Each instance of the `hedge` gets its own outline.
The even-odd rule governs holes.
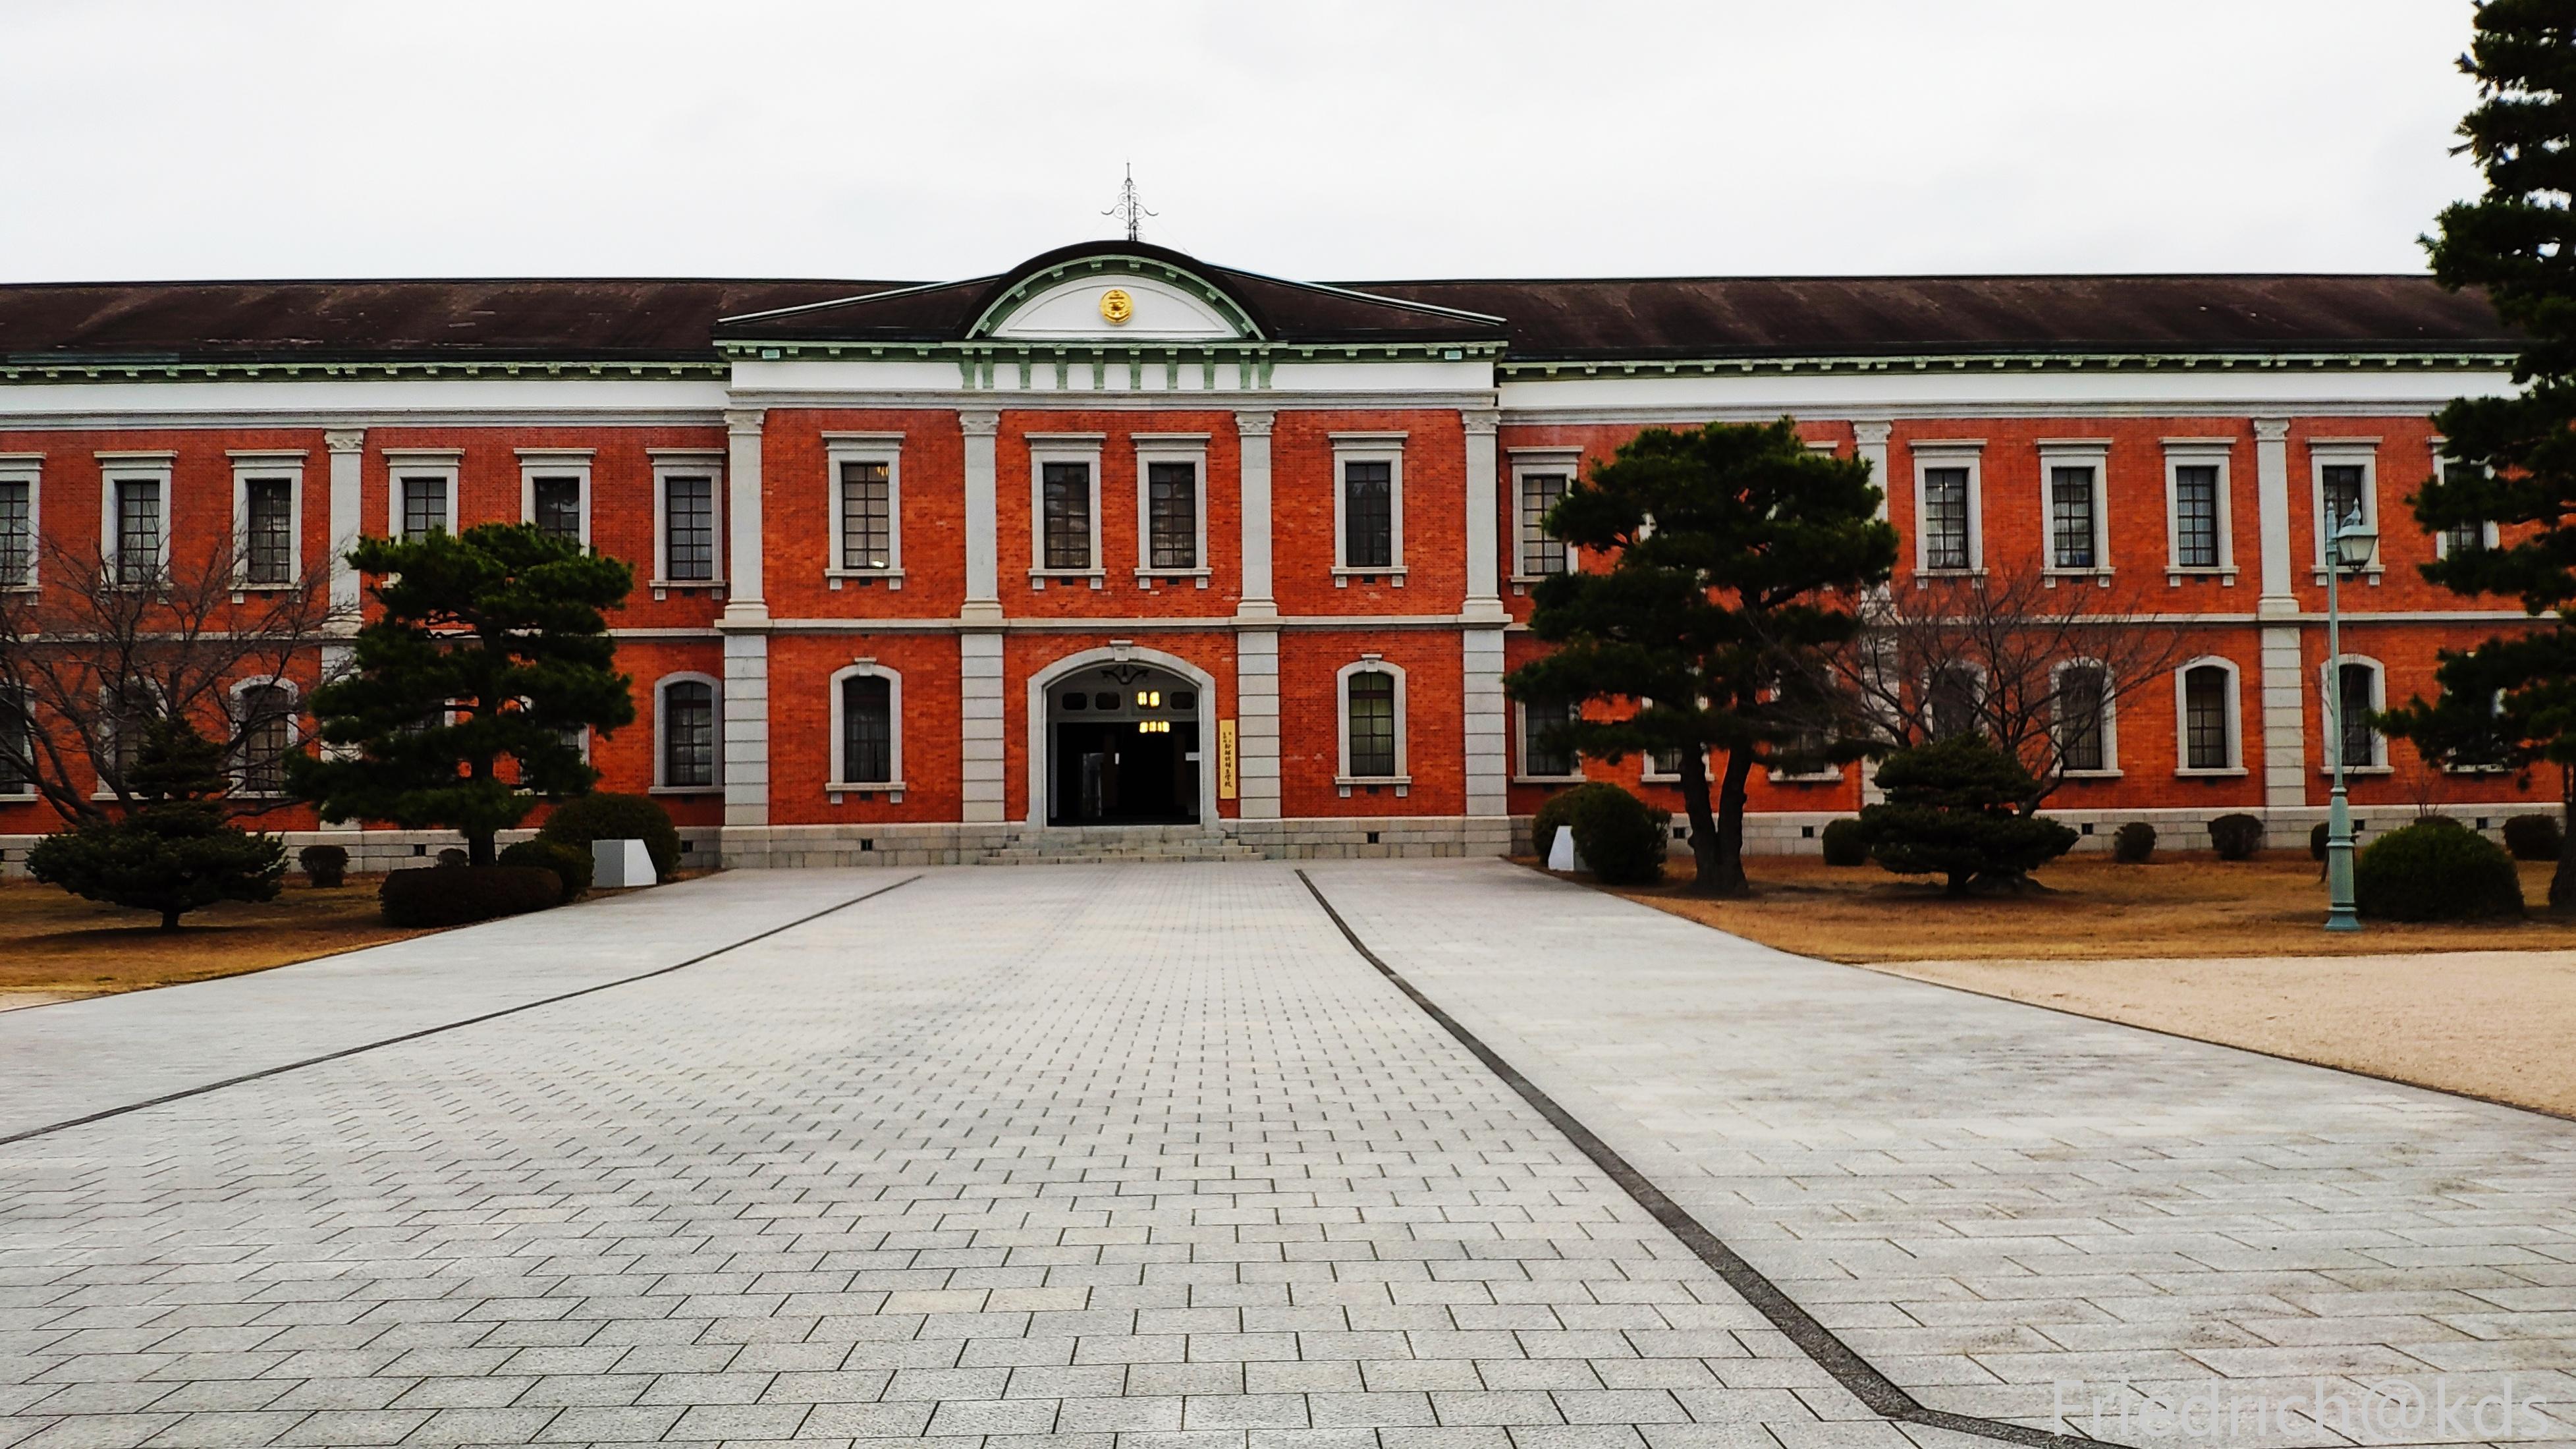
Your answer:
[[[2151,859],[2157,840],[2157,833],[2151,825],[2143,822],[2131,822],[2121,826],[2114,835],[2113,854],[2116,861],[2123,863],[2143,863]]]
[[[2357,854],[2354,879],[2356,906],[2362,916],[2401,921],[2460,920],[2522,915],[2524,908],[2517,871],[2504,848],[2456,822],[2434,817],[2383,835]]]
[[[482,868],[468,865],[396,870],[387,876],[380,892],[384,918],[391,925],[407,928],[454,926],[544,909],[562,900],[561,882],[553,871],[541,867],[497,865]]]
[[[1651,884],[1662,879],[1669,838],[1670,812],[1653,808],[1618,786],[1603,784],[1596,789],[1587,788],[1572,807],[1570,822],[1576,846],[1586,866],[1601,883],[1615,885]]]
[[[499,853],[498,863],[505,866],[528,866],[546,869],[557,875],[565,902],[577,899],[591,888],[595,871],[594,858],[589,852],[556,840],[532,839],[510,845]]]
[[[2265,842],[2265,825],[2259,817],[2243,813],[2232,813],[2214,818],[2207,824],[2214,851],[2222,860],[2235,861],[2249,858],[2262,849]]]
[[[1867,864],[1869,857],[1869,835],[1866,827],[1856,818],[1844,818],[1828,822],[1822,832],[1822,853],[1826,864],[1837,867],[1857,867]]]
[[[2532,861],[2555,861],[2559,859],[2564,842],[2561,824],[2557,817],[2548,814],[2533,813],[2513,816],[2504,821],[2503,833],[2505,846],[2514,859]]]

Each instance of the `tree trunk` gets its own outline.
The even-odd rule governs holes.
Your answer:
[[[480,867],[497,865],[496,831],[489,828],[476,829],[468,827],[463,832],[466,838],[470,865]],[[471,761],[472,778],[478,781],[491,780],[496,774],[494,760],[489,755]]]
[[[1750,750],[1740,749],[1729,752],[1717,797],[1713,833],[1713,849],[1704,854],[1694,851],[1700,863],[1700,874],[1694,885],[1694,894],[1739,898],[1750,893],[1742,859],[1743,815],[1747,796],[1746,783],[1753,760]]]
[[[174,932],[180,929],[182,910],[178,908],[163,908],[160,929],[165,932]]]
[[[2562,832],[2560,853],[2548,890],[2548,913],[2554,916],[2576,915],[2576,841],[2567,837],[2568,826],[2576,825],[2576,767],[2562,765]]]
[[[1950,872],[1947,877],[1946,896],[1963,898],[1969,895],[1972,872]]]
[[[1694,859],[1694,890],[1701,889],[1697,883],[1716,879],[1720,869],[1720,853],[1715,820],[1710,801],[1710,782],[1706,771],[1704,754],[1696,749],[1683,751],[1680,790],[1691,827],[1689,839]]]

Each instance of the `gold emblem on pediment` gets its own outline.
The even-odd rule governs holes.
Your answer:
[[[1125,289],[1111,288],[1102,294],[1099,304],[1100,315],[1112,325],[1123,324],[1132,317],[1134,308],[1133,299]]]

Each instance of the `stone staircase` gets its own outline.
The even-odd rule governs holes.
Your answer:
[[[1023,832],[1003,847],[982,852],[975,863],[988,865],[1062,864],[1124,862],[1244,861],[1264,859],[1264,853],[1217,830],[1195,825],[1135,825],[1121,826],[1053,827]]]

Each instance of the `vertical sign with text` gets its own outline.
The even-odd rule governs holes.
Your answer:
[[[1238,757],[1237,722],[1230,718],[1217,721],[1217,795],[1220,800],[1233,800],[1237,798],[1238,786]]]

